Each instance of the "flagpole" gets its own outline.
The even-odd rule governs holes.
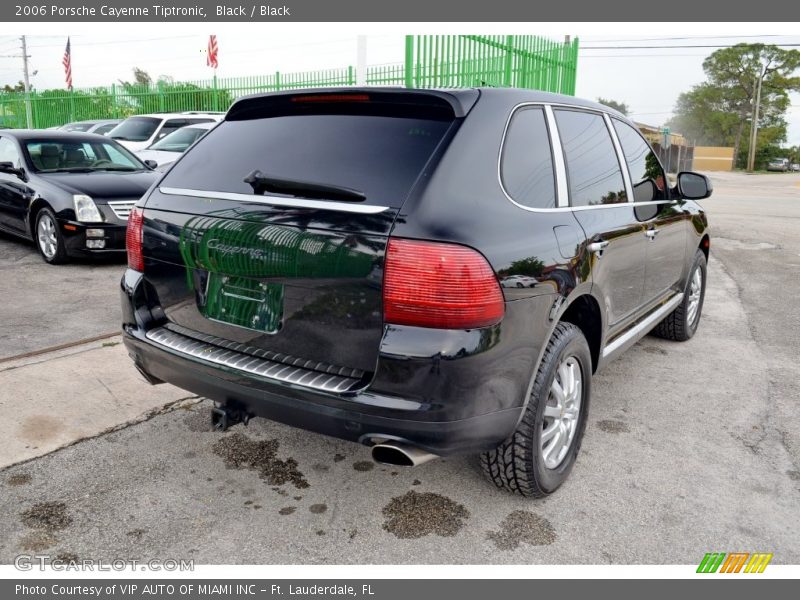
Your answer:
[[[214,67],[213,72],[213,111],[219,111],[218,107],[219,103],[218,98],[217,72],[217,69],[218,68]]]

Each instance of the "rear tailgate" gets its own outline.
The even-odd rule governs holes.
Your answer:
[[[185,154],[146,201],[143,246],[146,278],[156,293],[168,323],[153,341],[178,347],[185,336],[198,342],[184,346],[199,358],[214,356],[223,364],[247,366],[236,353],[265,357],[280,364],[299,366],[309,372],[287,380],[301,384],[314,379],[314,372],[343,374],[353,381],[333,391],[349,391],[368,382],[375,368],[383,329],[382,300],[383,260],[389,234],[405,200],[419,190],[457,127],[460,109],[441,94],[363,91],[253,97],[236,103],[225,120]],[[302,192],[280,193],[259,191],[243,180],[256,170],[275,178],[335,186],[364,192],[365,200],[312,198]],[[279,366],[268,373],[281,374]]]

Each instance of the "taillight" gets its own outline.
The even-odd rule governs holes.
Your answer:
[[[143,220],[143,210],[140,208],[133,208],[130,213],[128,220],[126,234],[126,241],[128,264],[129,268],[139,271],[144,271],[144,262],[142,252]]]
[[[446,329],[469,329],[497,324],[504,316],[504,304],[502,292],[492,269],[484,257],[476,251],[459,245],[392,238],[388,244],[384,271],[383,294],[384,319],[387,323]]]

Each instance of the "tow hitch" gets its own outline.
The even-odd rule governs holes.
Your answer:
[[[250,414],[243,410],[226,404],[224,405],[216,404],[211,410],[211,418],[212,426],[215,430],[224,432],[230,427],[241,422],[246,426],[251,418]]]

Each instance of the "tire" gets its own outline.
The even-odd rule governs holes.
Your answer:
[[[34,229],[34,241],[40,254],[45,262],[56,265],[65,263],[68,259],[63,237],[60,231],[57,220],[51,209],[47,208],[43,208],[36,214],[36,221]]]
[[[692,338],[697,330],[701,317],[707,279],[707,264],[705,254],[698,249],[695,254],[684,291],[684,298],[680,305],[657,325],[652,332],[656,336],[675,341],[686,341]],[[699,275],[699,290],[696,290]]]
[[[486,476],[499,488],[524,496],[538,498],[551,494],[565,481],[573,467],[581,445],[586,423],[591,393],[592,364],[589,346],[581,330],[573,324],[561,322],[557,325],[546,348],[532,385],[529,398],[522,418],[513,434],[496,448],[481,455],[481,466]],[[560,420],[551,416],[545,416],[545,408],[558,409],[549,405],[558,400],[552,388],[557,375],[560,383],[567,380],[558,367],[565,366],[569,370],[577,369],[581,381],[572,397],[580,401],[560,461],[553,446],[556,436],[545,441],[546,447],[542,443],[542,434]]]

